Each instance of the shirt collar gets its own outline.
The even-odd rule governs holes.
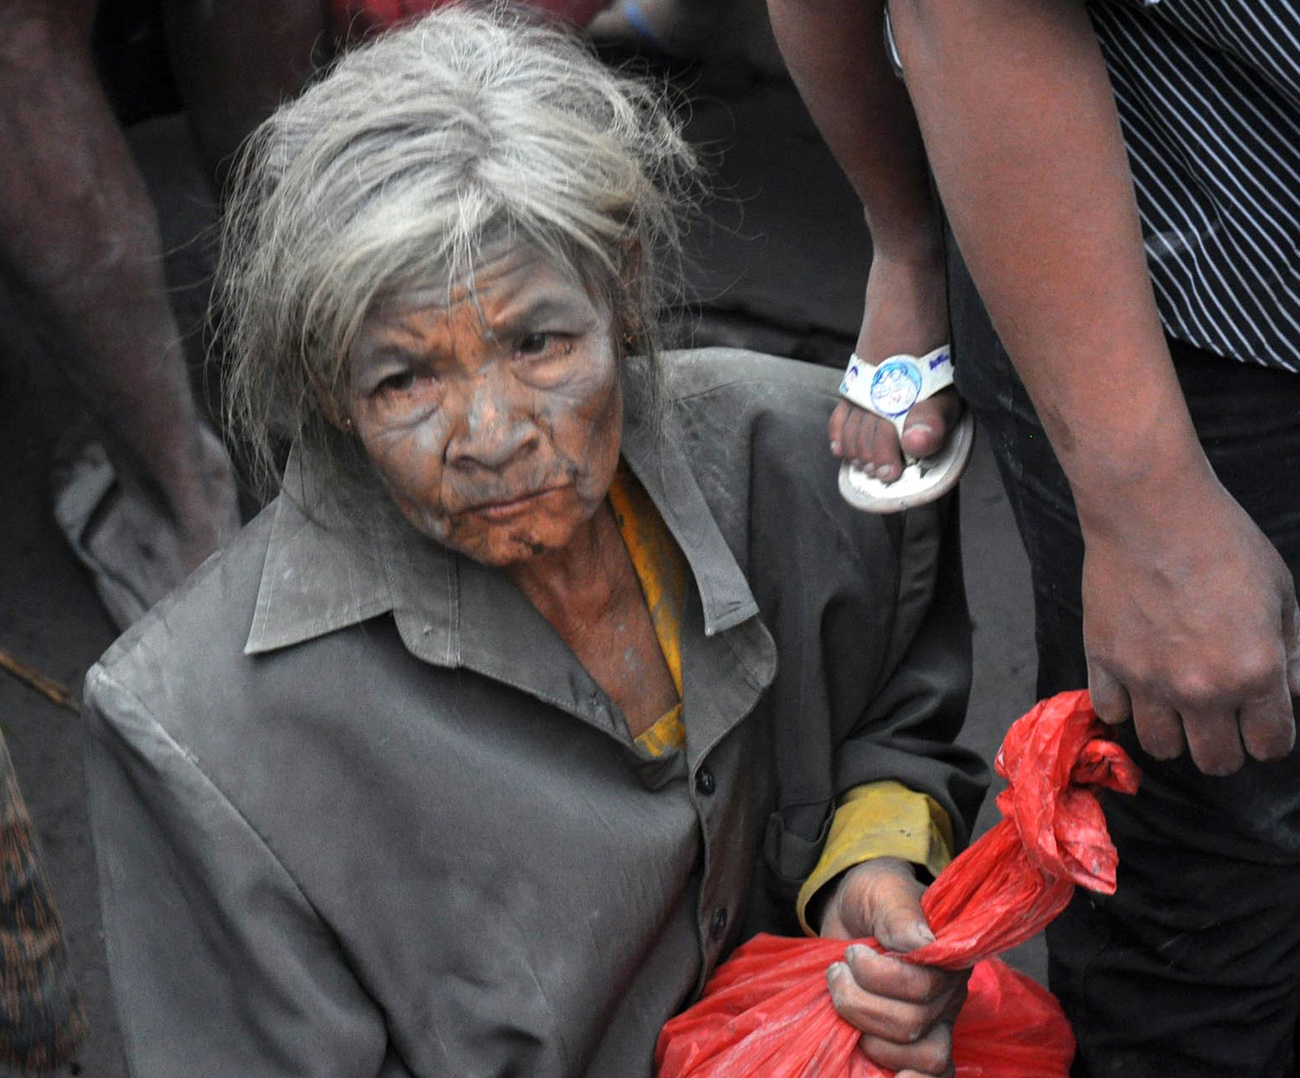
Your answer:
[[[541,617],[501,572],[486,568],[418,534],[403,520],[388,495],[376,489],[358,506],[343,506],[326,478],[328,472],[297,448],[290,457],[276,506],[252,625],[244,651],[252,656],[288,647],[391,611],[408,649],[425,660],[443,666],[459,666],[472,652],[476,668],[495,666],[494,656],[502,657],[501,670],[484,670],[509,682],[510,663],[500,644],[522,629],[546,629]],[[631,407],[625,416],[622,455],[650,496],[687,559],[701,599],[706,636],[713,636],[747,621],[759,612],[752,594],[671,431],[660,434]]]

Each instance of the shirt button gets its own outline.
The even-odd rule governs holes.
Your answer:
[[[726,929],[729,917],[726,907],[718,907],[714,911],[711,917],[710,924],[710,934],[712,938],[716,940],[721,938]]]
[[[697,773],[695,781],[695,786],[698,793],[703,796],[708,796],[713,794],[716,788],[716,781],[714,776],[710,769],[706,767],[702,767]]]

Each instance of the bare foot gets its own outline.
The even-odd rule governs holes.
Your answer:
[[[872,263],[865,294],[863,322],[855,353],[868,363],[878,363],[895,354],[924,355],[949,339],[945,269],[941,249],[929,256],[912,261],[894,260],[878,252]],[[904,470],[903,453],[914,459],[931,456],[941,448],[960,417],[962,405],[954,390],[948,389],[914,405],[905,422],[901,449],[897,431],[892,422],[842,400],[833,411],[828,428],[832,454],[845,461],[858,463],[868,475],[887,483],[896,480]]]
[[[205,426],[201,425],[193,463],[182,478],[181,493],[172,499],[179,554],[188,574],[213,552],[232,538],[240,527],[235,477],[229,456],[219,438]]]
[[[165,478],[178,494],[174,508],[164,506],[153,483],[136,482],[117,472],[100,442],[83,442],[55,467],[55,517],[74,551],[90,572],[97,592],[115,623],[122,629],[133,623],[239,529],[234,474],[224,448],[213,432],[201,427],[193,458]]]
[[[929,457],[941,449],[961,415],[963,403],[950,387],[915,405],[906,418],[901,445],[893,422],[841,400],[832,413],[828,428],[832,453],[840,459],[859,462],[867,474],[884,482],[892,482],[902,474],[904,452],[912,459]]]

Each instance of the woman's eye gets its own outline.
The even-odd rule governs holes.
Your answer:
[[[519,342],[518,351],[525,355],[539,355],[545,351],[550,340],[550,335],[545,333],[531,333],[524,336]]]
[[[387,376],[378,383],[374,392],[380,394],[387,392],[401,392],[409,389],[413,386],[415,379],[414,371],[406,370]]]

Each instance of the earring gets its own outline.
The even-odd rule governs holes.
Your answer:
[[[342,428],[345,434],[351,435],[354,433],[355,429],[353,421],[350,417],[344,417],[342,424]]]

